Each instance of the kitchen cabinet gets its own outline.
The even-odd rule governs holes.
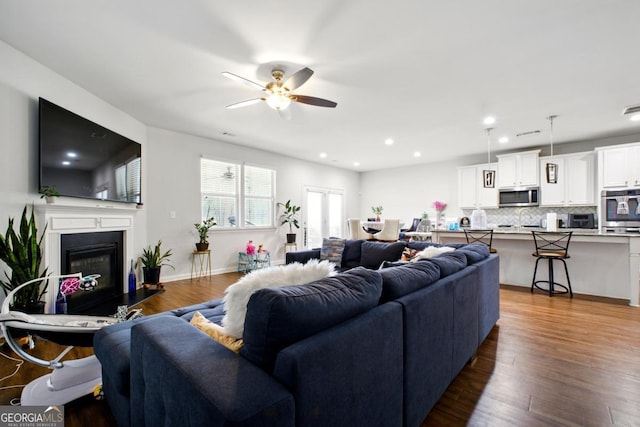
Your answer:
[[[483,164],[467,166],[458,168],[458,206],[461,208],[498,208],[498,192],[494,177],[493,187],[488,188],[484,186],[484,170],[490,170],[497,171],[498,163]]]
[[[632,146],[611,148],[598,151],[599,159],[599,165],[601,168],[601,188],[621,188],[640,187],[640,146],[634,145]]]
[[[540,150],[530,151],[497,156],[498,160],[498,186],[501,188],[507,188],[533,186],[539,186],[539,172],[538,167]]]
[[[540,202],[541,206],[557,206],[596,205],[595,176],[595,158],[593,152],[583,152],[557,156],[540,158],[541,184],[541,198]],[[557,183],[548,183],[546,177],[546,163],[552,163],[557,165]]]

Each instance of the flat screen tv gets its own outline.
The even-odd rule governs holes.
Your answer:
[[[39,159],[40,173],[39,177],[40,189],[52,185],[63,196],[77,197],[129,203],[141,203],[141,145],[136,142],[61,107],[45,99],[39,98]]]

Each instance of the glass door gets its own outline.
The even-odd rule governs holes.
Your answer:
[[[322,246],[322,239],[325,237],[342,237],[344,231],[343,204],[344,196],[342,190],[315,188],[307,187],[305,190],[306,194],[305,198],[304,239],[304,244],[306,248],[317,248]]]

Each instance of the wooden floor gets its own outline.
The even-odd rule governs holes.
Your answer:
[[[423,426],[463,425],[512,426],[600,426],[612,424],[628,426],[640,426],[640,309],[608,301],[557,296],[551,298],[541,293],[532,294],[525,288],[505,287],[501,290],[501,319],[480,348],[474,361],[463,369],[424,421]],[[221,296],[224,288],[238,279],[239,275],[231,273],[201,280],[167,283],[163,293],[142,303],[139,307],[150,314]],[[69,427],[90,425],[95,427],[115,425],[106,403],[85,398],[65,406],[65,426]],[[22,384],[48,371],[25,363],[17,375],[0,383],[0,388],[12,384]],[[0,390],[0,404],[8,404],[11,399],[19,397],[20,389]],[[2,358],[0,362],[0,379],[13,371],[15,364]],[[51,343],[39,343],[35,350],[53,353]],[[3,348],[1,353],[12,354],[9,349]],[[80,354],[76,348],[73,358]]]

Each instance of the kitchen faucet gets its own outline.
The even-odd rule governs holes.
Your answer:
[[[528,208],[520,208],[518,211],[518,219],[517,230],[520,231],[522,227],[522,213],[525,211],[529,212]]]

